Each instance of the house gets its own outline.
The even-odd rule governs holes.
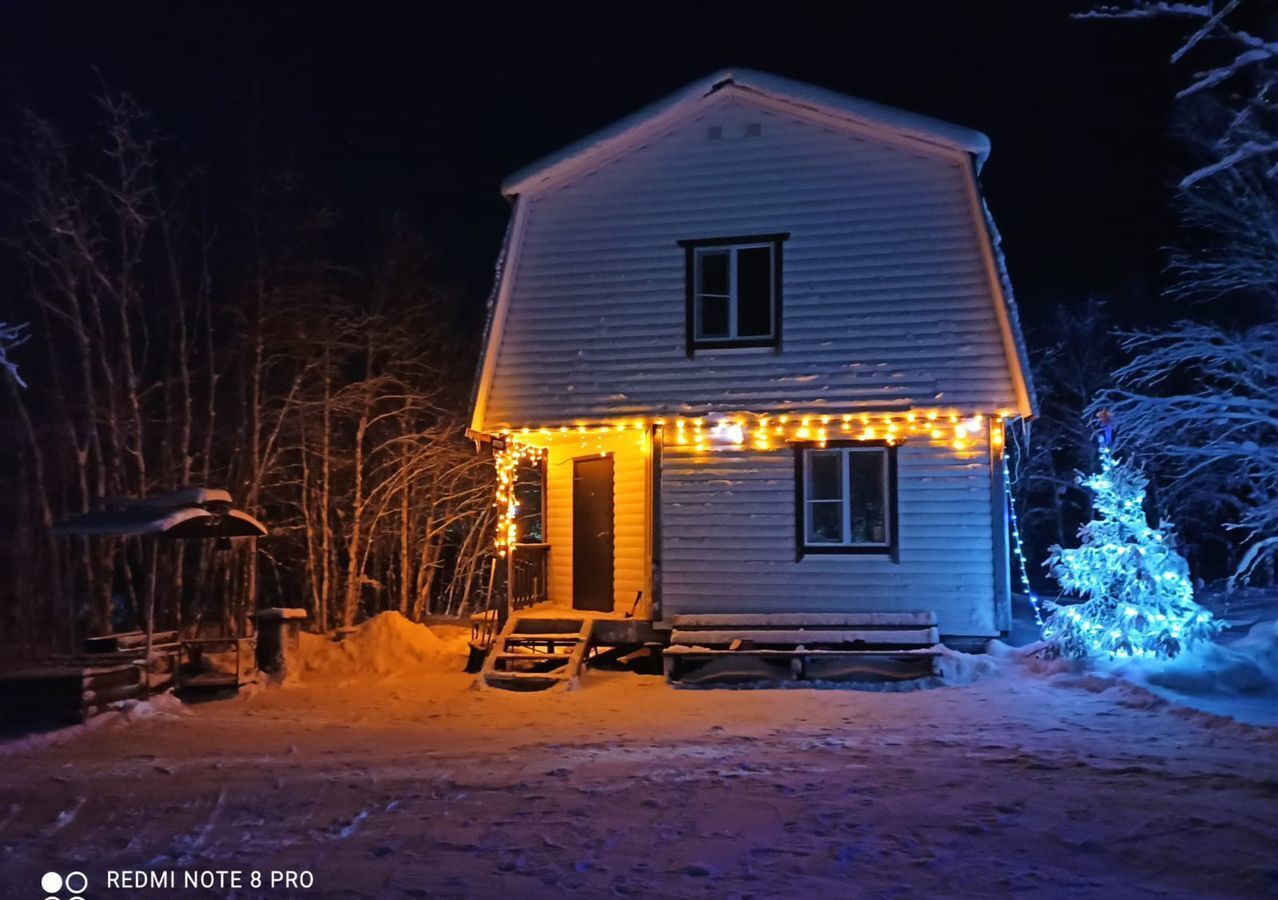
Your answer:
[[[1015,308],[977,177],[990,149],[987,137],[975,131],[758,72],[733,69],[715,74],[511,176],[501,187],[513,210],[498,269],[474,397],[470,436],[495,448],[499,467],[500,551],[512,557],[511,594],[516,606],[538,599],[606,621],[630,613],[659,632],[681,622],[732,631],[757,622],[846,624],[888,614],[924,614],[944,638],[992,637],[1010,628],[1010,598],[1002,455],[1007,422],[1034,415],[1034,398]]]

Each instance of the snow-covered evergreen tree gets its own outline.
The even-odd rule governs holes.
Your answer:
[[[1056,653],[1073,658],[1090,656],[1131,657],[1171,657],[1197,641],[1210,639],[1220,626],[1195,600],[1186,560],[1175,550],[1173,537],[1164,526],[1150,528],[1143,507],[1147,478],[1129,464],[1117,462],[1106,442],[1100,447],[1101,472],[1079,479],[1079,483],[1093,493],[1097,518],[1080,528],[1081,547],[1070,549],[1052,546],[1047,563],[1066,595],[1083,599],[1079,604],[1057,604],[1043,631]]]

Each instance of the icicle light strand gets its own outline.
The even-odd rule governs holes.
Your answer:
[[[498,557],[505,557],[510,547],[517,543],[517,516],[519,508],[516,493],[519,466],[526,462],[535,463],[544,455],[544,449],[507,437],[502,448],[494,451],[494,462],[496,473],[496,491],[494,504],[498,509],[495,541]]]
[[[699,451],[727,448],[769,450],[788,441],[811,442],[824,447],[830,440],[879,440],[893,446],[914,438],[949,447],[958,452],[973,452],[989,420],[991,443],[1001,449],[1002,421],[1013,414],[1006,409],[993,413],[964,413],[934,409],[910,410],[890,413],[798,413],[777,415],[744,413],[691,417],[679,416],[623,419],[591,423],[500,430],[500,434],[528,443],[575,433],[579,440],[632,431],[644,433],[650,424],[671,427],[672,447]]]
[[[1041,613],[1040,601],[1030,585],[1025,558],[1023,544],[1020,532],[1007,455],[1003,455],[1003,473],[1010,515],[1011,531],[1014,545],[1013,549],[1018,565],[1020,579],[1031,605],[1036,623],[1042,632],[1045,623]]]

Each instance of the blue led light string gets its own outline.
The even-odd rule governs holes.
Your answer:
[[[1007,454],[1003,454],[1003,472],[1010,515],[1011,531],[1014,543],[1013,551],[1017,559],[1020,578],[1031,605],[1037,625],[1042,629],[1045,623],[1040,611],[1040,601],[1030,585],[1025,559],[1014,498]]]
[[[1210,641],[1222,625],[1195,601],[1187,561],[1175,551],[1174,540],[1149,525],[1143,506],[1147,480],[1138,470],[1114,460],[1108,434],[1102,436],[1099,452],[1100,472],[1078,478],[1078,483],[1092,493],[1096,517],[1080,530],[1080,545],[1075,548],[1052,547],[1049,562],[1066,595],[1083,600],[1060,608],[1048,623],[1062,655],[1071,657],[1170,658],[1198,642]]]

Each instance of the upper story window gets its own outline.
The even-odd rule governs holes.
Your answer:
[[[850,443],[819,448],[805,445],[798,448],[797,483],[798,530],[801,553],[875,553],[896,556],[896,447],[866,443]]]
[[[689,354],[698,349],[733,347],[779,347],[781,328],[781,248],[788,233],[679,241],[686,254],[687,345]]]

